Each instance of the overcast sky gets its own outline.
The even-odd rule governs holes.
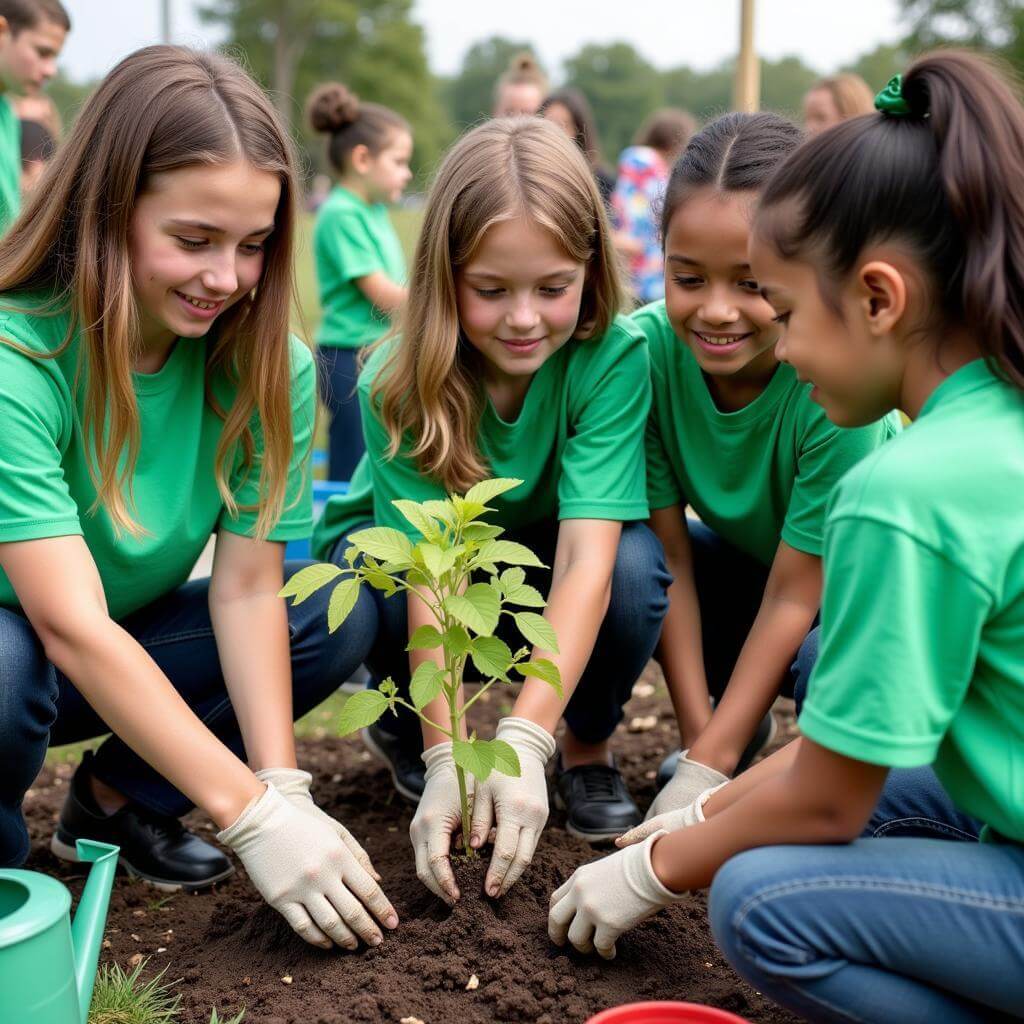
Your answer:
[[[545,65],[557,78],[562,60],[585,44],[625,40],[661,69],[682,64],[705,70],[736,51],[738,36],[738,0],[514,0],[415,0],[415,16],[426,29],[430,64],[440,75],[456,72],[466,49],[475,41],[496,34],[533,40]],[[832,71],[881,43],[894,42],[904,34],[895,0],[757,0],[757,46],[762,56],[773,59],[794,53],[821,72]],[[78,80],[99,77],[132,49],[160,40],[159,0],[64,0],[75,25],[61,61],[69,76]],[[218,39],[198,21],[192,0],[171,0],[173,41],[195,45],[214,44]]]

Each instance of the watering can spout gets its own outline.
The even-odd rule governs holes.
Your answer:
[[[86,1024],[92,995],[98,961],[119,852],[119,847],[90,840],[79,840],[76,844],[78,860],[93,863],[71,927],[75,964],[75,981],[78,992],[81,1017],[80,1024]]]

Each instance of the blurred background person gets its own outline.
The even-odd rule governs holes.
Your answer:
[[[626,265],[634,299],[639,306],[664,297],[663,256],[659,225],[659,209],[673,165],[698,127],[695,118],[686,111],[675,108],[664,108],[654,112],[643,122],[631,146],[621,153],[612,201],[616,246]]]
[[[11,102],[18,117],[22,122],[31,121],[43,126],[56,144],[63,137],[63,122],[59,111],[53,100],[48,94],[38,91],[34,91],[11,97]]]
[[[605,204],[609,206],[615,183],[614,173],[605,164],[594,117],[589,103],[583,93],[574,88],[564,88],[551,93],[542,103],[539,109],[541,116],[553,122],[569,136],[583,153],[590,166]]]
[[[534,115],[538,112],[547,94],[549,86],[547,76],[532,55],[523,51],[512,58],[507,69],[499,78],[495,87],[493,108],[492,112],[494,117],[501,117],[523,115]]]
[[[32,120],[22,120],[20,124],[21,134],[21,196],[27,195],[35,185],[43,173],[56,148],[56,144],[53,136],[44,125]]]
[[[813,136],[847,119],[874,112],[874,93],[861,77],[852,73],[842,73],[837,75],[824,78],[815,83],[805,95],[803,103],[803,115],[806,134]]]

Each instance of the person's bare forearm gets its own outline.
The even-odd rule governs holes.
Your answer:
[[[798,737],[752,766],[727,784],[716,790],[701,807],[705,819],[710,819],[733,805],[766,780],[786,771],[791,767],[799,750],[800,739]]]
[[[46,633],[44,641],[48,658],[67,676],[113,732],[150,765],[210,815],[220,829],[232,824],[247,804],[265,788],[236,756],[203,725],[142,647],[127,632],[98,609],[90,614],[78,614]]]
[[[382,271],[377,272],[355,279],[355,283],[366,299],[372,303],[380,311],[390,316],[396,312],[404,302],[407,296],[407,288],[395,282]]]

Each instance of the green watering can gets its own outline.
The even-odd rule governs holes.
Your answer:
[[[93,864],[72,923],[70,919],[71,894],[58,880],[34,871],[0,869],[0,1024],[86,1024],[119,851],[119,847],[89,840],[78,840],[76,846],[79,860]]]

